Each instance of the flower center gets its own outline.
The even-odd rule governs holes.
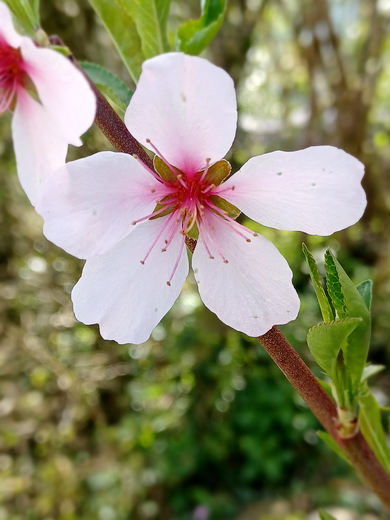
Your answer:
[[[220,217],[221,221],[231,230],[247,241],[251,241],[250,236],[258,235],[235,221],[240,212],[236,207],[219,196],[222,190],[214,191],[230,173],[232,166],[225,160],[219,161],[210,166],[210,159],[205,159],[205,167],[195,175],[188,176],[183,172],[171,165],[148,139],[148,144],[156,153],[154,160],[155,171],[150,170],[137,156],[133,157],[158,180],[160,185],[151,191],[156,194],[156,206],[153,213],[133,222],[134,225],[140,222],[168,216],[160,233],[153,241],[141,262],[143,265],[162,236],[165,236],[162,252],[167,250],[177,233],[182,236],[180,250],[171,274],[170,279],[166,282],[169,286],[179,263],[187,237],[201,240],[210,259],[214,259],[210,249],[215,251],[225,264],[229,262],[218,247],[214,227],[211,222],[210,215]],[[234,190],[234,186],[228,189]]]
[[[23,59],[20,50],[10,46],[0,37],[0,113],[2,113],[12,105],[18,86],[23,85],[24,83],[24,74]]]

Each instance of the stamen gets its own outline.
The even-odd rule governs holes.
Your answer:
[[[169,286],[171,286],[171,282],[174,275],[176,271],[180,260],[182,255],[183,250],[185,243],[185,235],[183,235],[183,238],[182,238],[180,250],[175,263],[170,277],[166,284]]]
[[[202,183],[204,179],[208,172],[211,159],[209,158],[207,158],[206,161],[206,166],[202,175],[200,179],[199,178],[199,183]]]
[[[214,256],[212,256],[210,251],[207,245],[202,229],[200,225],[198,225],[199,233],[199,235],[202,241],[208,255],[210,259],[214,259]]]
[[[166,251],[173,239],[178,228],[177,226],[173,226],[172,230],[170,234],[166,240],[165,239],[165,244],[166,244],[162,250],[160,251],[162,252],[166,252]],[[176,221],[179,223],[180,223],[181,220],[180,219]],[[176,212],[173,212],[172,215],[175,215]]]
[[[167,220],[163,227],[161,231],[156,237],[153,241],[143,260],[140,261],[141,264],[144,265],[146,260],[160,238],[169,224],[173,217],[175,213],[172,213]]]
[[[138,223],[149,219],[155,216],[156,216],[166,210],[169,206],[170,205],[168,205],[148,215],[137,220],[132,222],[132,225],[136,225]]]
[[[188,234],[188,233],[194,226],[196,222],[197,218],[197,208],[198,207],[194,206],[194,214],[191,221],[189,226],[186,230],[185,233]]]
[[[258,235],[257,233],[250,230],[230,217],[229,216],[225,211],[220,208],[219,208],[210,201],[207,201],[207,204],[210,208],[215,210],[222,218],[222,220],[228,221],[232,223],[233,225],[238,227],[241,229],[245,232],[250,234],[255,237],[259,236]],[[250,241],[250,239],[246,238],[246,237],[236,230],[234,230],[235,232],[244,238],[248,241]],[[234,227],[231,228],[234,229]]]
[[[137,160],[138,163],[147,171],[158,181],[163,184],[167,186],[169,186],[170,185],[163,180],[159,175],[150,168],[141,160],[137,154],[133,154],[132,157]]]
[[[146,138],[146,142],[150,145],[153,150],[160,158],[172,172],[175,176],[178,176],[177,170],[176,172],[170,163],[169,163],[161,153],[153,144],[149,138]]]
[[[212,188],[213,190],[216,186],[213,184],[209,185],[209,186],[200,192],[203,194],[204,194],[211,190]]]
[[[224,263],[228,263],[228,260],[225,258],[220,250],[211,236],[211,234],[209,234],[207,230],[204,230],[205,233],[215,249],[220,257],[221,257]]]

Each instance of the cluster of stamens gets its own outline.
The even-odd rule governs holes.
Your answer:
[[[23,77],[24,73],[23,68],[23,59],[19,49],[16,49],[8,45],[4,40],[0,38],[0,113],[1,113],[8,109],[11,105],[17,91],[17,87],[23,82]]]
[[[161,185],[150,190],[156,194],[156,208],[152,213],[133,222],[133,226],[143,221],[169,215],[160,233],[155,237],[144,258],[140,261],[143,265],[161,237],[166,233],[165,244],[161,251],[165,252],[178,232],[182,235],[180,250],[167,285],[171,286],[171,281],[177,268],[184,248],[186,237],[199,238],[202,242],[210,259],[215,259],[210,250],[211,245],[225,264],[229,262],[220,250],[215,239],[214,227],[207,219],[207,212],[219,217],[223,223],[247,242],[251,242],[250,236],[258,235],[237,222],[223,209],[217,206],[215,199],[220,199],[220,195],[225,191],[222,186],[217,186],[209,174],[210,159],[206,159],[205,168],[194,175],[188,176],[171,165],[151,142],[147,139],[148,144],[168,169],[169,179],[164,178],[144,164],[137,155],[133,156]],[[225,190],[234,190],[234,186],[230,186]]]

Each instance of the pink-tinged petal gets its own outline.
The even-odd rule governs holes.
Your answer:
[[[234,175],[224,184],[215,190],[224,198],[235,205],[249,217],[264,225],[278,229],[302,231],[308,233],[326,236],[356,223],[362,217],[366,204],[366,197],[361,182],[364,172],[364,166],[354,157],[339,149],[329,146],[317,146],[294,152],[286,152],[278,151],[252,158]]]
[[[1,20],[0,29],[0,38],[6,40],[4,41],[14,48],[18,48],[23,40],[27,39],[18,34],[14,28],[12,17],[11,13],[8,8],[4,3],[0,2],[0,22]]]
[[[87,81],[82,74],[67,58],[55,51],[48,49],[36,47],[32,41],[24,38],[21,50],[25,63],[25,70],[32,80],[38,92],[40,100],[45,109],[56,124],[66,142],[78,146],[82,144],[80,137],[93,123],[96,110],[96,98]]]
[[[222,158],[229,151],[235,135],[237,119],[236,100],[233,81],[226,72],[203,59],[179,53],[167,53],[144,62],[141,77],[125,116],[125,121],[131,133],[147,148],[152,149],[146,140],[150,139],[152,143],[170,163],[190,175],[205,167],[207,158],[214,162]]]
[[[50,173],[64,164],[67,151],[67,145],[42,106],[33,99],[24,91],[20,89],[12,122],[12,129],[14,146],[17,164],[18,175],[22,186],[34,206],[37,202],[44,183]]]
[[[142,343],[148,339],[153,329],[172,306],[179,295],[188,272],[188,261],[185,248],[181,248],[183,236],[177,233],[165,253],[161,252],[167,234],[162,231],[169,217],[163,217],[138,226],[134,231],[103,256],[99,256],[87,260],[80,280],[73,289],[72,296],[76,318],[86,324],[99,323],[102,337],[106,339],[112,339],[120,343]],[[144,265],[140,263],[158,235],[159,239],[147,258]],[[176,261],[180,257],[178,265],[170,286],[166,285]]]
[[[218,316],[220,320],[235,329],[251,336],[258,336],[264,334],[274,325],[287,323],[296,318],[300,305],[298,296],[291,282],[292,273],[286,261],[273,244],[261,236],[252,237],[249,243],[230,229],[217,216],[209,215],[205,227],[206,248],[202,240],[198,241],[193,257],[192,263],[201,298],[206,306]],[[224,263],[219,254],[223,255],[229,263]],[[207,247],[214,258],[210,260]],[[211,238],[207,239],[207,232]]]
[[[152,213],[156,205],[156,193],[162,185],[151,175],[130,155],[112,152],[101,152],[92,156],[68,163],[53,173],[46,183],[36,210],[44,219],[44,234],[48,239],[74,256],[84,258],[103,254],[135,229],[133,222]]]

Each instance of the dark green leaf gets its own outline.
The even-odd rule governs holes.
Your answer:
[[[328,249],[325,254],[325,269],[327,276],[327,282],[328,292],[332,301],[334,307],[337,313],[337,317],[341,319],[347,317],[347,313],[343,294],[342,289],[337,270],[332,253]]]
[[[98,65],[87,62],[80,62],[81,66],[95,85],[97,85],[101,91],[115,103],[121,110],[125,111],[131,99],[132,93],[120,79],[109,71]]]
[[[351,380],[351,401],[359,392],[359,386],[366,362],[368,350],[370,342],[371,328],[371,318],[370,313],[361,295],[336,259],[329,250],[326,254],[327,271],[332,279],[330,283],[328,277],[328,285],[333,285],[333,293],[337,295],[341,293],[341,297],[346,314],[350,318],[361,318],[361,322],[349,336],[347,341],[342,346],[345,365],[347,373]]]
[[[142,43],[142,50],[145,57],[147,59],[169,51],[169,48],[166,31],[166,27],[170,4],[170,0],[115,0],[134,21]]]
[[[144,56],[142,51],[140,38],[138,34],[136,26],[133,20],[124,9],[123,9],[113,0],[88,0],[102,21],[111,36],[116,47],[131,76],[135,83],[137,82],[141,72],[141,66],[144,60]]]
[[[323,431],[318,431],[320,432],[317,432],[318,437],[322,440],[341,458],[350,465],[352,464],[350,462],[341,449],[334,439],[328,433]]]
[[[369,311],[371,309],[372,297],[372,290],[373,284],[372,280],[366,280],[357,285],[356,287],[359,292],[361,295]]]
[[[360,407],[359,414],[359,425],[363,435],[379,460],[388,473],[390,473],[390,451],[387,445],[386,439],[381,420],[380,412],[380,408],[374,396],[369,391],[364,395],[359,397],[359,403]]]
[[[309,268],[311,278],[313,285],[320,307],[324,322],[328,322],[334,320],[333,310],[330,305],[321,282],[320,274],[316,263],[313,256],[304,243],[303,242],[302,249],[304,254]]]
[[[222,24],[227,3],[226,0],[204,0],[202,3],[202,16],[197,20],[190,20],[186,22],[178,29],[176,43],[177,50],[193,55],[197,55],[208,46],[219,30]]]

